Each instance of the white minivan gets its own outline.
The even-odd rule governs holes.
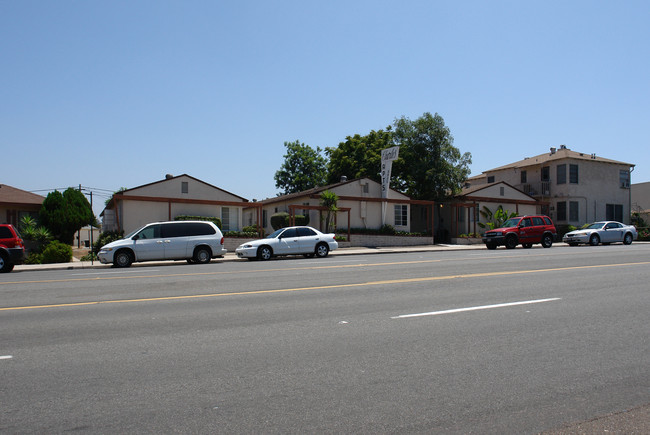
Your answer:
[[[214,223],[206,221],[174,221],[150,223],[121,239],[110,243],[102,247],[98,255],[100,262],[105,264],[112,263],[116,267],[128,267],[134,262],[161,260],[180,260],[185,259],[189,262],[205,264],[210,262],[212,258],[223,256],[226,252],[223,235],[220,230]]]

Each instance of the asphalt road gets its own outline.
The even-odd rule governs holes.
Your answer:
[[[650,309],[650,244],[591,247],[444,252],[296,259],[261,262],[214,262],[208,265],[176,265],[133,268],[10,273],[0,276],[0,433],[60,433],[69,431],[100,433],[427,433],[534,434],[601,415],[620,412],[650,403],[650,360],[648,316]]]

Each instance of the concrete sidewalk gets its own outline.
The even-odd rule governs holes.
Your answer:
[[[481,244],[475,245],[437,245],[415,246],[391,247],[362,247],[340,248],[334,251],[330,252],[329,256],[361,255],[395,253],[430,252],[470,250],[486,250],[485,245]],[[112,268],[111,264],[102,264],[98,261],[93,262],[83,261],[73,258],[72,262],[66,263],[44,264],[30,265],[24,264],[15,266],[14,272],[85,269],[93,269]],[[130,267],[136,267],[162,265],[185,264],[185,260],[178,260],[176,261],[151,261],[139,263],[135,263]],[[212,262],[237,261],[246,261],[248,260],[238,258],[233,252],[228,252],[223,258],[213,259]]]

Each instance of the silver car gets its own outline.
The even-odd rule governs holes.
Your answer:
[[[596,246],[601,243],[606,244],[621,242],[627,245],[631,244],[633,240],[637,239],[638,234],[636,228],[631,225],[627,225],[614,221],[600,221],[591,224],[585,227],[568,233],[563,236],[563,241],[571,246],[576,246],[581,243]]]
[[[265,238],[245,243],[239,246],[235,251],[236,255],[240,258],[267,260],[275,256],[288,255],[303,255],[306,257],[311,257],[316,256],[320,258],[326,257],[329,252],[338,248],[338,244],[335,239],[335,235],[331,233],[327,234],[321,232],[311,227],[303,226],[279,229]]]

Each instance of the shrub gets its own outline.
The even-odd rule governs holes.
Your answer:
[[[276,230],[286,227],[289,224],[287,224],[289,217],[289,213],[285,212],[280,212],[273,214],[270,219],[270,222],[273,229]]]
[[[101,247],[111,242],[121,239],[123,236],[123,232],[111,231],[107,231],[102,233],[101,233],[97,241],[93,245],[92,251],[96,254],[101,250]]]
[[[61,242],[57,241],[52,241],[47,245],[43,251],[42,256],[42,264],[57,263],[66,263],[71,261],[73,254],[71,246]]]
[[[43,255],[41,253],[35,252],[30,252],[27,256],[25,260],[25,264],[41,264]]]
[[[216,217],[197,216],[183,215],[179,215],[174,218],[175,221],[185,221],[189,220],[204,221],[209,221],[214,223],[220,230],[222,227],[222,222],[220,218]]]

